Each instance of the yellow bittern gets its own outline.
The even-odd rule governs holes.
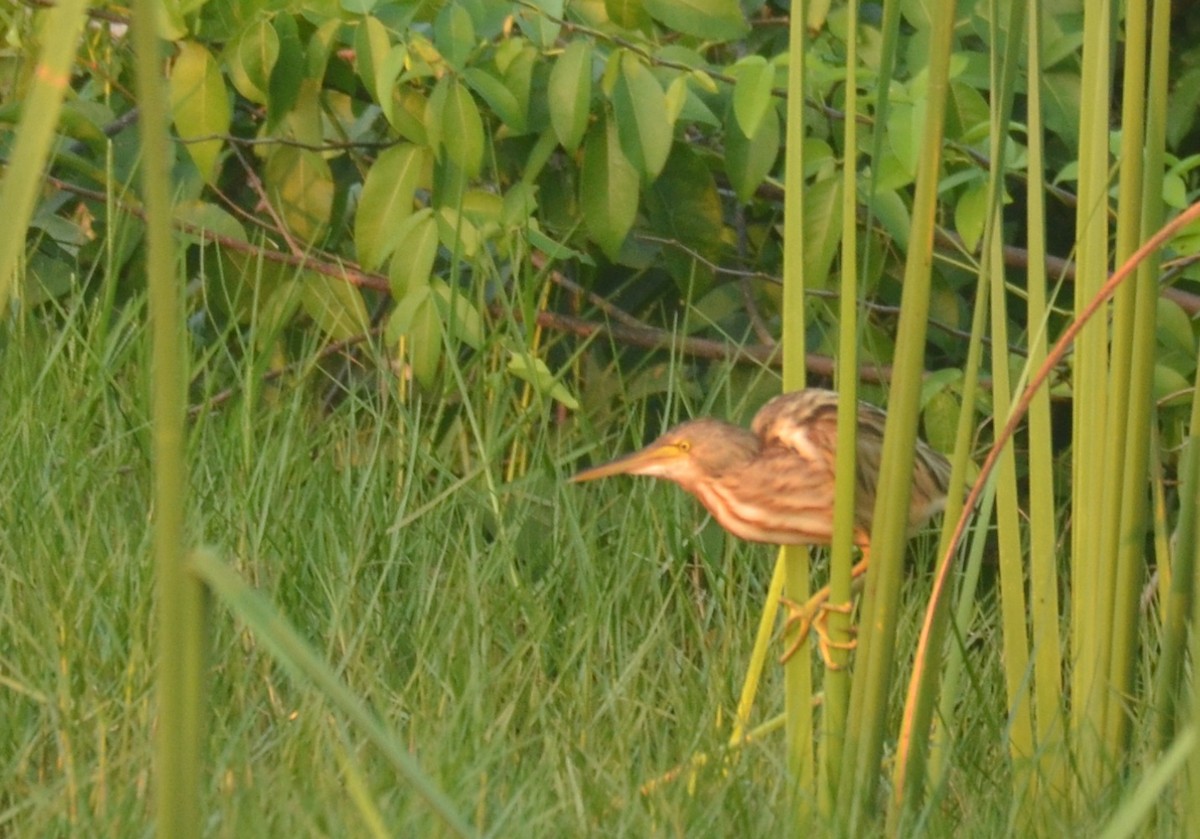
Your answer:
[[[681,423],[639,451],[572,476],[572,483],[620,474],[643,475],[671,480],[696,497],[726,530],[745,540],[775,544],[829,545],[832,539],[835,480],[837,394],[825,389],[806,389],[774,397],[755,415],[750,430],[715,419],[699,419]],[[868,569],[869,541],[879,475],[885,415],[880,408],[861,402],[858,409],[854,543],[863,555],[851,572],[856,581]],[[909,512],[910,535],[943,508],[951,467],[943,456],[918,439]],[[785,661],[797,651],[811,627],[818,632],[821,653],[827,664],[832,664],[829,647],[853,647],[830,639],[824,625],[825,610],[849,608],[829,606],[827,587],[802,605],[785,600],[789,613],[784,628],[800,623],[799,635],[780,660]]]

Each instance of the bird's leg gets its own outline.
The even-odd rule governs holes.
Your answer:
[[[840,665],[832,660],[832,649],[854,649],[857,644],[857,640],[836,641],[830,635],[827,622],[829,612],[848,614],[852,608],[852,602],[834,605],[829,603],[830,589],[826,586],[813,595],[806,603],[800,604],[783,597],[780,602],[789,610],[785,621],[784,632],[794,624],[798,625],[793,642],[780,658],[780,664],[787,663],[808,637],[810,630],[818,634],[818,646],[826,666],[830,669],[839,669]],[[852,569],[852,579],[857,589],[868,566],[869,556],[864,548],[864,556]]]

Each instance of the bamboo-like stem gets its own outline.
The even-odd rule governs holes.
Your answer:
[[[925,779],[929,729],[938,685],[940,656],[949,602],[931,604],[931,630],[918,646],[900,733],[892,799],[888,817],[888,834],[901,835],[905,822],[915,811]],[[978,364],[981,356],[983,326],[990,300],[994,321],[1000,320],[1000,334],[1004,334],[1004,286],[994,278],[1002,276],[1000,231],[1002,215],[1003,172],[994,169],[989,180],[988,214],[982,251],[985,258],[980,270],[964,390],[964,410],[959,423],[950,496],[947,500],[947,525],[943,529],[940,554],[943,564],[948,561],[949,525],[961,513],[963,476],[971,437]],[[1005,50],[993,52],[993,90],[997,92],[992,109],[992,158],[1003,160],[1007,121],[1014,92],[1019,39],[1012,36],[1003,42]],[[1020,537],[1014,537],[1016,524],[1015,478],[1009,477],[1008,507],[1010,555],[1016,555],[1017,590],[1021,591]],[[963,663],[960,651],[954,650],[947,664],[946,693],[942,702],[943,709],[953,707]],[[969,613],[965,598],[973,596],[981,546],[978,541],[957,622],[964,631]],[[1020,32],[1023,5],[1010,4],[1003,32]],[[1003,378],[998,381],[997,412],[1003,411],[1003,396],[1008,393],[1006,357],[1000,356],[995,363],[1005,365]],[[935,782],[943,775],[945,754],[943,730],[934,741],[941,745],[935,770]],[[1015,611],[1024,647],[1023,609],[1018,601]],[[1001,15],[994,9],[990,19],[999,20]]]
[[[805,117],[805,79],[806,33],[803,25],[807,3],[802,0],[792,8],[789,32],[788,90],[786,127],[784,271],[782,326],[783,385],[785,391],[800,389],[805,385],[805,347],[804,289],[806,282],[804,267],[803,160]],[[785,705],[788,766],[797,793],[794,814],[797,824],[805,824],[811,817],[809,805],[815,774],[813,747],[812,675],[808,656],[796,654],[785,668]],[[796,602],[805,603],[809,595],[809,572],[808,549],[798,546],[787,546],[781,549],[785,575],[785,594]]]
[[[1001,601],[1002,653],[1009,724],[1009,750],[1013,765],[1013,793],[1017,804],[1031,785],[1035,749],[1028,674],[1030,654],[1026,622],[1025,565],[1021,535],[1015,451],[1007,447],[998,460],[995,489]],[[991,63],[994,95],[990,125],[991,143],[989,152],[993,160],[1004,161],[1018,59],[1026,5],[1022,0],[1008,3],[1004,25],[996,34],[1005,33],[1003,54],[993,48]],[[988,222],[985,226],[981,284],[986,283],[990,293],[991,335],[996,346],[1007,346],[1008,326],[1007,295],[1003,281],[1003,259],[1000,251],[1004,189],[1002,168],[995,165],[990,172],[988,187]],[[993,410],[996,419],[1007,418],[1011,410],[1013,391],[1007,354],[996,352],[992,354]],[[1001,20],[999,3],[995,3],[992,20]]]
[[[1200,625],[1200,598],[1194,595],[1200,588],[1200,541],[1194,523],[1200,519],[1200,439],[1197,433],[1200,410],[1200,388],[1194,392],[1192,419],[1189,444],[1185,451],[1186,461],[1181,465],[1194,479],[1181,487],[1181,520],[1192,522],[1185,540],[1183,531],[1178,535],[1176,548],[1179,557],[1187,557],[1176,562],[1176,580],[1184,574],[1190,572],[1190,591],[1180,591],[1178,600],[1190,599],[1191,634],[1190,653],[1192,662],[1200,661],[1200,632],[1195,631]],[[1183,828],[1180,835],[1193,835],[1200,827],[1200,749],[1194,749],[1192,753],[1181,791],[1184,807]],[[1192,678],[1191,726],[1194,731],[1200,716],[1200,679]]]
[[[1132,276],[1137,267],[1152,254],[1163,247],[1177,234],[1189,225],[1200,221],[1200,202],[1196,202],[1166,224],[1142,244],[1129,260],[1115,271],[1063,332],[1029,380],[1007,421],[999,431],[981,467],[975,483],[968,494],[964,510],[955,523],[935,579],[918,646],[918,656],[928,647],[939,602],[947,596],[952,560],[966,530],[969,516],[966,511],[972,509],[979,501],[1001,450],[1011,442],[1020,420],[1026,413],[1034,397],[1047,381],[1055,366],[1059,364],[1084,328],[1111,297],[1115,290]],[[1187,497],[1184,504],[1195,504],[1195,498]],[[918,661],[914,672],[920,672],[922,664]]]
[[[857,396],[858,291],[857,188],[858,123],[853,117],[858,112],[857,51],[858,5],[851,2],[846,8],[847,32],[845,66],[845,109],[851,116],[843,123],[842,218],[837,374],[836,382],[838,391],[837,440],[833,539],[830,552],[829,604],[850,606],[852,594],[852,548],[856,502],[858,401]],[[842,669],[829,669],[825,673],[818,803],[823,813],[832,814],[838,780],[842,770],[843,735],[846,730],[850,675],[845,666],[849,660],[849,650],[834,649],[831,656]],[[828,616],[828,627],[834,638],[849,637],[850,611],[831,611]]]
[[[1157,255],[1153,255],[1138,269],[1137,276],[1114,296],[1109,425],[1109,446],[1124,456],[1114,457],[1110,470],[1112,484],[1106,484],[1105,535],[1111,540],[1103,549],[1112,558],[1113,596],[1109,628],[1110,642],[1108,688],[1115,696],[1128,696],[1133,681],[1137,643],[1137,613],[1145,570],[1144,543],[1147,507],[1146,481],[1148,474],[1153,373],[1157,348]],[[1125,48],[1116,250],[1116,261],[1124,261],[1148,229],[1142,225],[1161,223],[1161,211],[1148,213],[1142,200],[1161,206],[1163,173],[1161,151],[1164,133],[1158,130],[1160,149],[1157,170],[1143,165],[1151,149],[1145,139],[1147,35],[1148,11],[1143,0],[1130,0],[1125,15]],[[1108,701],[1105,711],[1104,741],[1115,755],[1128,752],[1131,719],[1123,702]]]
[[[783,594],[786,575],[785,557],[781,549],[774,566],[758,628],[752,648],[746,676],[740,693],[729,743],[730,747],[736,747],[745,741],[750,724],[751,712],[756,698],[762,671],[768,660],[771,641],[780,600]]]
[[[852,735],[848,730],[838,793],[838,819],[852,835],[865,830],[872,819],[872,804],[879,779],[885,723],[895,655],[894,643],[903,571],[903,553],[907,538],[907,518],[920,398],[920,381],[929,308],[938,184],[947,95],[954,14],[954,3],[935,3],[929,42],[928,94],[916,180],[912,230],[905,270],[895,358],[896,377],[891,393],[881,459],[881,475],[870,540],[872,552],[862,610],[863,617],[856,665],[859,669],[852,687],[850,717],[854,722]]]
[[[939,786],[948,770],[951,734],[944,726],[934,732],[926,754],[934,702],[937,698],[939,674],[935,656],[943,649],[949,598],[943,605],[935,601],[930,635],[917,646],[898,742],[896,768],[893,777],[893,798],[889,815],[889,835],[897,835],[901,826],[900,817],[914,811],[929,760],[930,786]],[[956,433],[952,472],[938,547],[939,566],[946,561],[953,523],[958,520],[963,510],[967,467],[975,432],[974,421],[989,295],[981,292],[975,295],[970,341],[964,371],[961,412]],[[989,530],[994,493],[987,492],[977,510],[977,536],[965,571],[955,621],[959,635],[964,636],[976,609],[974,595],[980,573],[983,543]],[[958,703],[958,687],[965,665],[961,645],[951,645],[947,659],[939,709],[944,719],[950,719]]]
[[[1100,742],[1105,714],[1108,642],[1113,586],[1102,551],[1099,526],[1079,526],[1071,529],[1071,598],[1077,606],[1071,610],[1071,734],[1081,801],[1096,793],[1104,781],[1109,758]],[[1103,0],[1085,6],[1079,160],[1079,196],[1076,219],[1077,243],[1077,269],[1074,304],[1077,319],[1099,292],[1107,272],[1108,214],[1109,55],[1111,50],[1111,3]],[[1098,318],[1080,329],[1074,356],[1071,509],[1072,521],[1099,523],[1104,513],[1101,494],[1112,449],[1106,430],[1107,404],[1108,331],[1106,319]]]
[[[1063,810],[1067,790],[1064,728],[1063,675],[1054,482],[1053,449],[1049,392],[1041,389],[1030,402],[1028,425],[1028,446],[1029,494],[1028,498],[1030,622],[1033,644],[1035,725],[1038,764],[1033,793],[1053,811]],[[1029,333],[1029,368],[1036,369],[1045,359],[1047,348],[1047,328],[1050,309],[1047,298],[1045,178],[1044,141],[1042,118],[1042,84],[1028,85],[1028,131],[1027,135],[1029,188],[1026,218],[1030,253],[1044,258],[1040,261],[1030,260],[1026,281]],[[1028,20],[1027,66],[1029,79],[1042,79],[1042,8],[1035,7]]]
[[[1200,541],[1196,536],[1200,520],[1188,510],[1194,506],[1200,484],[1200,394],[1199,387],[1193,393],[1188,437],[1180,457],[1180,513],[1174,541],[1171,574],[1172,581],[1166,600],[1166,614],[1162,628],[1162,652],[1155,680],[1155,724],[1154,751],[1160,753],[1168,748],[1177,732],[1177,705],[1181,704],[1185,680],[1181,678],[1188,639],[1188,623],[1195,597],[1194,578],[1195,547]]]
[[[1167,581],[1160,586],[1160,592],[1165,591],[1160,608],[1163,616],[1160,637],[1161,653],[1153,691],[1155,705],[1153,755],[1167,752],[1176,736],[1181,705],[1186,719],[1188,709],[1185,697],[1184,659],[1188,644],[1188,623],[1191,616],[1191,635],[1196,638],[1195,597],[1196,549],[1198,520],[1195,509],[1200,500],[1200,392],[1198,388],[1193,390],[1188,435],[1179,464],[1180,473],[1178,531],[1174,547],[1158,551],[1160,576]],[[1155,2],[1152,13],[1146,144],[1147,148],[1146,172],[1162,173],[1170,51],[1170,3]],[[1162,213],[1162,203],[1150,192],[1154,178],[1146,176],[1142,209],[1146,217],[1145,230],[1154,228],[1152,219]],[[1200,826],[1200,813],[1193,798],[1184,811],[1184,835],[1193,835]],[[1200,781],[1200,760],[1193,756],[1190,769],[1193,796]],[[1175,802],[1165,801],[1167,807],[1188,797],[1187,781],[1180,781]],[[1161,499],[1161,477],[1160,473],[1155,480],[1156,502]],[[1200,717],[1198,705],[1190,709],[1193,728]],[[1197,660],[1197,647],[1192,647],[1193,669]],[[1156,456],[1153,461],[1161,473],[1161,462]],[[1152,432],[1158,425],[1152,420]]]
[[[157,586],[157,689],[156,754],[154,781],[157,831],[160,836],[197,836],[202,832],[203,817],[200,804],[203,725],[201,678],[204,630],[202,585],[185,567],[186,466],[184,452],[187,369],[180,281],[175,262],[170,175],[172,161],[167,133],[166,93],[162,76],[163,50],[155,26],[158,10],[151,0],[139,0],[134,4],[133,27],[142,150],[142,187],[147,214],[146,235],[151,345],[152,448],[154,473],[153,540]]]

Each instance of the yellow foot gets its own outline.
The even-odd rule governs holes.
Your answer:
[[[831,637],[828,625],[828,615],[832,612],[848,615],[854,607],[851,602],[835,605],[827,602],[828,590],[823,590],[803,605],[783,597],[780,602],[788,609],[788,615],[785,621],[784,633],[794,624],[798,625],[793,641],[779,660],[782,665],[792,658],[807,638],[811,630],[818,634],[818,647],[826,667],[834,671],[843,667],[832,659],[832,649],[851,650],[857,646],[857,640],[836,641]]]

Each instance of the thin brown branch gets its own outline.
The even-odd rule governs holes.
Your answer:
[[[383,141],[354,141],[309,143],[292,138],[279,136],[252,138],[220,133],[192,136],[185,138],[176,136],[171,139],[181,145],[217,141],[240,146],[272,145],[285,146],[319,152],[342,151],[352,151],[361,149],[384,150],[409,141],[400,138]]]
[[[259,204],[273,221],[275,228],[287,243],[289,251],[295,256],[302,256],[304,251],[296,241],[282,218],[276,210],[265,187],[252,166],[247,161],[241,151],[236,145],[231,144],[230,148],[242,167],[251,190],[258,196]]]
[[[740,345],[718,340],[683,336],[664,330],[646,326],[633,327],[620,324],[605,324],[555,312],[543,311],[537,314],[537,321],[542,327],[584,338],[606,337],[617,344],[651,350],[669,350],[681,355],[733,363],[752,363],[777,368],[781,366],[778,345]],[[828,356],[809,354],[806,361],[807,369],[815,375],[832,379],[835,361]],[[882,382],[890,379],[890,366],[874,366],[862,370],[862,378],[867,381]],[[513,317],[520,317],[520,312],[514,312]]]
[[[341,279],[357,287],[388,293],[390,287],[387,277],[363,271],[349,260],[319,259],[309,255],[297,255],[266,249],[244,240],[218,234],[208,229],[175,219],[174,224],[178,230],[240,253],[254,254],[269,262],[297,267],[325,276]],[[59,188],[84,198],[101,202],[107,201],[108,197],[105,193],[79,186],[48,175],[46,181]],[[146,218],[145,210],[135,199],[118,200],[120,209],[142,220]]]

